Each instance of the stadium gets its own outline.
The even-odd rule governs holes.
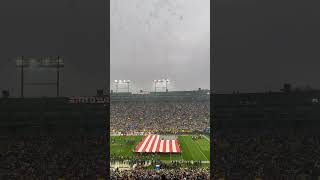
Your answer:
[[[0,179],[103,179],[108,178],[108,170],[111,175],[110,179],[126,179],[134,175],[134,179],[146,179],[150,176],[159,176],[167,178],[179,178],[186,177],[193,179],[209,179],[210,145],[209,91],[200,89],[195,91],[178,91],[126,93],[116,92],[104,93],[103,89],[98,89],[96,96],[74,96],[66,97],[60,96],[60,90],[59,69],[63,67],[63,62],[60,58],[52,57],[52,64],[45,58],[39,57],[34,62],[35,58],[19,57],[17,61],[17,66],[20,71],[20,96],[12,96],[9,91],[3,89],[0,101]],[[24,82],[25,69],[29,68],[32,63],[49,68],[56,68],[57,81],[49,83],[56,86],[56,96],[31,97],[25,94],[24,87],[28,83]],[[106,122],[110,122],[110,139],[106,138]],[[107,154],[110,154],[110,163],[106,164]],[[109,139],[111,149],[106,149],[106,145]],[[47,86],[47,81],[40,85]],[[109,106],[111,111],[109,116],[108,112]],[[147,173],[148,177],[143,176]]]
[[[148,174],[153,177],[161,176],[166,176],[166,178],[173,178],[186,173],[190,173],[190,178],[200,177],[203,179],[209,179],[210,155],[210,128],[209,91],[200,89],[196,91],[184,91],[137,93],[137,94],[121,92],[122,93],[111,93],[111,100],[110,107],[111,111],[110,120],[110,157],[111,177],[115,179],[123,178],[131,176],[136,178],[141,177],[141,174]]]

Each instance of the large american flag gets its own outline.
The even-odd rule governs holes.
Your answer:
[[[140,153],[179,153],[181,152],[179,143],[178,139],[160,139],[160,137],[159,135],[155,135],[149,134],[144,137],[137,147],[136,146],[135,152]]]

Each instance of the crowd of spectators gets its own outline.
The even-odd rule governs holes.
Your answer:
[[[152,164],[158,162],[160,157],[158,154],[150,154],[140,155],[134,154],[131,156],[122,156],[114,154],[110,154],[110,163],[120,162],[120,163],[124,162],[128,162],[129,165],[132,166],[135,164],[139,164],[142,165],[148,163],[146,162],[151,162]]]
[[[225,132],[217,135],[214,139],[214,156],[213,169],[216,177],[223,177],[227,179],[247,179],[253,179],[258,177],[262,179],[292,179],[305,176],[308,179],[312,177],[318,178],[320,175],[320,135],[316,133],[308,133],[300,131],[290,132],[284,132],[284,130],[258,130],[253,132],[252,129],[243,129],[241,130],[233,130],[229,132],[225,131]]]
[[[110,128],[111,130],[127,132],[134,131],[152,130],[175,131],[185,130],[202,131],[210,126],[209,123],[209,102],[193,102],[188,102],[112,102],[111,107],[111,117]]]
[[[160,170],[140,168],[139,167],[134,169],[128,170],[119,171],[118,169],[112,170],[111,171],[111,180],[208,180],[210,176],[209,177],[209,172],[208,168],[178,168],[162,169]]]
[[[202,131],[209,127],[209,102],[187,101],[189,102],[112,102],[110,107],[111,109],[111,116],[110,127],[111,131],[127,133],[134,132],[151,131],[157,131],[157,133],[164,133],[166,134],[184,132]],[[209,169],[199,167],[197,168],[192,168],[195,166],[189,166],[186,168],[181,167],[179,162],[166,163],[164,164],[159,161],[158,155],[154,155],[148,156],[127,158],[111,155],[111,161],[126,161],[131,166],[134,164],[139,166],[139,168],[124,170],[115,169],[111,170],[111,179],[119,180],[126,179],[197,179],[202,180],[209,179]],[[146,164],[154,168],[156,164],[161,164],[161,170],[159,171],[144,168]]]
[[[68,137],[38,136],[25,136],[21,137],[16,137],[8,139],[2,138],[2,142],[6,141],[7,145],[7,148],[2,150],[0,154],[0,179],[31,179],[49,179],[56,180],[60,178],[63,179],[105,179],[106,172],[105,157],[106,157],[105,138],[101,137],[90,137],[86,136],[78,137],[72,136]],[[4,143],[2,143],[2,147],[4,147]]]
[[[151,154],[139,155],[135,154],[131,156],[121,156],[114,154],[110,154],[110,163],[114,163],[118,162],[121,163],[126,163],[132,167],[135,165],[145,166],[143,165],[145,165],[153,167],[156,165],[162,164],[161,165],[162,167],[169,168],[178,168],[182,167],[182,164],[186,165],[188,167],[202,167],[202,161],[192,161],[182,160],[172,161],[169,163],[165,163],[160,160],[160,155],[158,154]]]

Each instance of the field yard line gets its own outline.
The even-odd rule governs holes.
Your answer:
[[[204,138],[210,142],[210,139],[204,135],[202,135]]]
[[[199,146],[201,145],[199,143],[195,141],[198,145],[198,148],[204,157],[208,160],[209,160],[204,154]],[[194,141],[194,140],[193,139],[193,141]]]

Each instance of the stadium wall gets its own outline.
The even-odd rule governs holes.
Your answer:
[[[147,94],[142,94],[122,93],[111,93],[111,103],[114,102],[157,102],[162,101],[160,102],[171,101],[175,102],[192,101],[209,101],[210,100],[209,91],[203,90],[199,90],[201,91],[182,91],[162,92],[154,92]]]
[[[104,103],[70,103],[70,98],[66,97],[62,97],[60,98],[0,98],[0,131],[8,135],[8,131],[14,133],[26,133],[33,132],[31,133],[40,132],[38,133],[47,132],[70,132],[70,130],[77,131],[86,131],[93,130],[91,131],[103,132],[97,129],[105,128],[107,118],[106,107]]]
[[[257,93],[244,93],[222,94],[214,94],[213,97],[213,117],[216,125],[221,128],[248,127],[256,128],[277,127],[292,127],[296,128],[307,127],[320,127],[320,114],[318,113],[320,110],[320,91],[309,91],[307,92],[279,92]]]

